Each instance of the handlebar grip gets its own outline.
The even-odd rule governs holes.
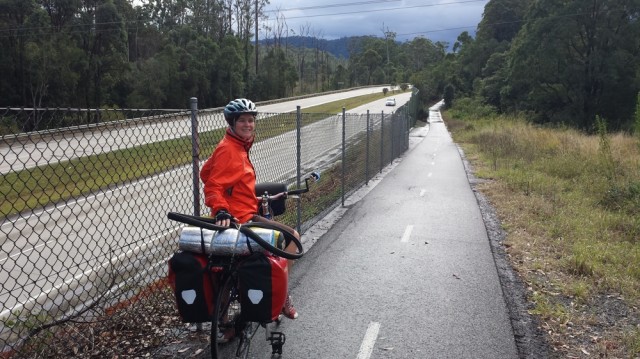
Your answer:
[[[287,191],[287,195],[296,195],[308,192],[310,190],[307,188],[302,188],[304,189],[299,189]]]
[[[214,218],[194,216],[180,213],[173,212],[169,212],[167,216],[169,219],[190,225],[206,229],[217,231],[224,230],[228,228],[226,227],[215,225],[215,220]]]

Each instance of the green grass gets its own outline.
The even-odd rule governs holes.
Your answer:
[[[624,298],[627,307],[640,307],[640,157],[638,140],[625,134],[606,134],[588,135],[568,128],[545,128],[532,125],[522,118],[498,116],[490,112],[476,115],[466,106],[443,113],[455,141],[461,145],[473,164],[477,176],[491,180],[478,188],[490,198],[508,235],[505,244],[513,265],[532,290],[530,299],[534,304],[533,313],[542,317],[550,328],[548,332],[559,333],[567,330],[563,323],[572,322],[575,327],[592,319],[586,314],[592,309],[581,309],[567,304],[593,305],[600,296]],[[637,341],[632,346],[630,338],[638,339],[638,334],[620,325],[605,333],[617,343],[619,351],[630,357],[640,354]]]

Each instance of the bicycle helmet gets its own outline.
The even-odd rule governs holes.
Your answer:
[[[253,115],[257,115],[257,109],[254,103],[247,99],[243,98],[239,98],[231,101],[225,106],[224,111],[224,116],[230,127],[234,128],[235,121],[240,115],[244,113],[248,113]]]

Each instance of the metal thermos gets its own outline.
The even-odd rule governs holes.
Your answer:
[[[236,229],[227,229],[223,231],[216,231],[194,227],[184,227],[181,232],[178,243],[178,246],[180,250],[198,253],[202,253],[204,247],[204,253],[211,255],[230,256],[239,255],[247,255],[252,252],[268,252],[263,247]],[[251,228],[259,237],[276,248],[280,249],[284,249],[284,237],[281,232],[269,229],[261,228]],[[249,249],[250,245],[251,251]]]

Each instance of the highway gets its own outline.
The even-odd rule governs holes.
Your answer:
[[[4,174],[14,171],[45,165],[55,161],[70,160],[81,157],[162,141],[191,134],[191,120],[190,115],[182,116],[178,115],[169,121],[146,120],[135,126],[113,126],[104,130],[97,128],[91,131],[81,131],[77,129],[52,136],[25,138],[9,143],[0,143],[0,173]],[[259,111],[263,113],[283,113],[296,111],[296,106],[306,108],[347,98],[381,92],[383,87],[369,87],[355,90],[265,105],[259,106]],[[220,116],[211,116],[211,112],[203,110],[199,117],[199,122],[203,124],[202,128],[210,130],[227,125]]]

